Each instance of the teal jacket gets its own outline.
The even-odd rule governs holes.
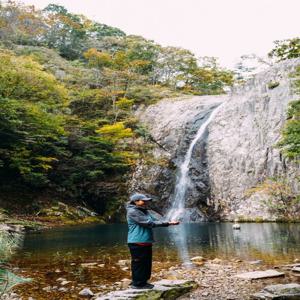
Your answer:
[[[153,243],[154,241],[152,227],[164,227],[169,226],[169,222],[163,222],[159,221],[152,216],[147,209],[142,208],[138,207],[134,204],[129,203],[126,208],[127,210],[128,234],[127,243]]]

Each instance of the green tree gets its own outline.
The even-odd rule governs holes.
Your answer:
[[[45,112],[39,105],[22,101],[0,98],[0,176],[20,178],[26,182],[34,186],[43,186],[49,182],[47,176],[48,172],[56,161],[61,149],[64,135],[63,122],[61,118]]]
[[[288,59],[296,58],[300,57],[300,38],[297,37],[295,38],[283,40],[279,40],[274,42],[275,46],[275,48],[270,51],[268,55],[269,57],[278,59],[276,61],[280,61]]]
[[[300,100],[296,100],[289,103],[287,114],[287,120],[282,130],[282,134],[281,139],[278,144],[279,149],[282,151],[285,156],[291,159],[295,160],[299,160],[300,154]],[[295,72],[291,76],[295,79],[293,82],[293,88],[295,93],[298,94],[300,93],[300,82],[299,78],[300,74],[300,68],[298,67]]]
[[[102,37],[123,37],[127,35],[121,30],[120,29],[96,22],[93,22],[91,26],[88,31],[89,37],[93,39],[96,39],[94,38],[101,40],[104,38]]]
[[[39,103],[46,108],[51,109],[56,109],[65,106],[68,100],[68,92],[64,86],[58,82],[54,76],[44,71],[42,66],[36,62],[30,57],[16,56],[8,51],[0,51],[0,95],[4,98],[20,100],[21,101],[26,100]]]
[[[27,182],[34,185],[41,185],[47,183],[47,173],[57,159],[57,156],[61,149],[62,140],[64,136],[63,121],[62,115],[58,113],[66,104],[67,100],[67,91],[53,76],[42,70],[42,66],[35,62],[29,57],[18,57],[7,51],[1,51],[0,56],[0,156],[2,168],[2,174],[14,174],[20,177]]]
[[[81,57],[83,51],[85,47],[85,43],[87,40],[87,29],[90,25],[90,21],[81,15],[73,14],[67,11],[67,9],[62,6],[54,4],[49,4],[43,11],[45,15],[45,18],[47,26],[47,30],[43,38],[45,43],[48,47],[57,49],[64,58],[71,59],[75,59]]]
[[[283,129],[282,133],[282,137],[278,145],[283,152],[285,156],[286,156],[292,159],[296,159],[298,160],[300,156],[300,102],[299,100],[291,103],[289,107],[288,114],[288,119]]]

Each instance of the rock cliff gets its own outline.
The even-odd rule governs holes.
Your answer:
[[[153,155],[155,163],[149,165],[142,161],[138,165],[133,175],[131,183],[131,190],[140,190],[160,199],[158,206],[164,210],[169,207],[173,197],[176,179],[178,172],[177,168],[183,160],[190,143],[199,128],[207,119],[212,111],[223,102],[228,99],[228,96],[204,96],[186,97],[171,99],[165,99],[154,105],[149,106],[146,110],[140,110],[137,114],[141,121],[147,127],[153,138],[161,147],[158,146],[153,149]],[[191,161],[190,168],[190,173],[191,181],[187,190],[186,197],[186,205],[190,208],[194,208],[201,207],[206,204],[206,200],[210,193],[205,146],[205,140],[200,140],[195,147]],[[199,210],[200,215],[203,217]]]
[[[207,128],[207,133],[196,143],[192,156],[189,173],[190,181],[188,185],[186,196],[186,207],[194,209],[195,216],[190,220],[203,220],[219,217],[223,219],[232,219],[236,218],[251,219],[261,218],[270,220],[274,217],[263,203],[268,196],[261,192],[249,193],[250,189],[255,187],[268,178],[275,177],[281,177],[288,178],[294,191],[298,192],[299,186],[296,178],[299,174],[299,167],[294,163],[286,161],[275,146],[280,138],[280,133],[286,119],[286,113],[289,101],[297,99],[292,87],[293,78],[289,76],[299,64],[300,60],[290,60],[278,64],[257,75],[242,86],[235,87],[229,95],[213,96],[197,96],[163,100],[145,109],[140,109],[136,114],[147,127],[153,138],[161,147],[157,146],[153,150],[153,156],[156,163],[149,165],[142,161],[138,165],[133,175],[131,183],[131,190],[139,190],[157,197],[161,200],[158,205],[165,210],[170,206],[174,192],[174,187],[178,173],[178,167],[182,161],[190,143],[200,126],[204,123],[215,108],[220,105],[218,112]]]
[[[296,66],[300,64],[300,60],[290,60],[278,64],[267,70],[257,75],[242,86],[235,89],[226,104],[222,106],[210,126],[207,147],[208,166],[212,199],[216,209],[220,203],[223,207],[222,212],[223,218],[241,218],[252,219],[259,218],[271,220],[275,217],[270,213],[267,206],[262,203],[270,196],[260,192],[249,195],[249,190],[263,182],[268,178],[288,178],[294,192],[298,192],[299,188],[296,178],[299,174],[299,166],[283,158],[276,145],[280,139],[281,130],[285,122],[288,103],[296,99],[292,83],[294,79],[290,75],[294,70]]]

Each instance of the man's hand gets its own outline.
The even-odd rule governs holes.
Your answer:
[[[178,221],[171,221],[170,220],[169,225],[177,225],[181,223]]]

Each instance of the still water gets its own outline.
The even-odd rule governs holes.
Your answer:
[[[255,259],[259,255],[267,255],[276,257],[283,260],[300,255],[300,224],[256,223],[241,223],[241,230],[233,230],[231,223],[197,223],[192,224],[184,224],[167,228],[158,228],[154,229],[156,242],[155,247],[159,250],[176,252],[176,241],[185,242],[189,253],[199,255],[210,256],[214,255],[226,258],[238,257],[242,259]],[[22,251],[23,254],[38,256],[50,255],[54,253],[63,252],[63,253],[84,251],[92,254],[101,249],[109,251],[116,248],[127,251],[126,241],[127,235],[127,228],[126,224],[111,224],[109,225],[91,225],[76,227],[58,228],[45,231],[38,233],[31,233],[27,234]]]
[[[68,278],[75,287],[74,296],[78,295],[78,290],[88,286],[97,290],[105,290],[105,286],[125,278],[130,278],[130,271],[118,266],[118,260],[130,259],[126,243],[127,231],[127,224],[112,224],[108,225],[90,225],[71,227],[57,228],[37,233],[28,233],[25,238],[24,245],[11,262],[13,267],[20,268],[25,276],[35,279],[33,283],[19,287],[18,292],[24,296],[34,296],[37,300],[50,295],[43,291],[44,287],[57,285],[58,277]],[[209,258],[252,260],[262,259],[267,264],[289,263],[300,256],[300,224],[254,223],[241,223],[241,230],[233,230],[231,223],[196,223],[192,224],[183,224],[166,228],[155,228],[154,263],[154,272],[180,263],[194,256],[199,255]],[[68,293],[64,296],[58,292],[53,291],[50,299],[73,299],[72,293]],[[95,268],[86,268],[81,264],[95,262],[99,265]]]

